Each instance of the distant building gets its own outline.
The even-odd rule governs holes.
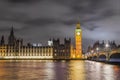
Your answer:
[[[88,46],[88,48],[87,52],[91,52],[92,50],[95,51],[96,51],[98,47],[99,51],[105,51],[106,49],[106,44],[110,45],[109,46],[109,49],[112,50],[118,48],[118,47],[115,42],[116,41],[106,41],[108,42],[103,41],[101,42],[97,41],[92,45],[94,46]]]

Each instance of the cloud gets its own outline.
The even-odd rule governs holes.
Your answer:
[[[30,3],[33,3],[41,1],[42,0],[3,0],[3,1],[14,4],[19,3],[17,4],[24,3],[28,3],[26,4]]]
[[[120,15],[120,9],[119,0],[0,0],[0,30],[3,34],[8,32],[8,30],[13,24],[16,32],[17,30],[16,35],[24,38],[27,43],[27,41],[32,42],[37,42],[41,41],[43,42],[48,40],[48,37],[58,37],[62,38],[65,37],[69,37],[73,38],[74,36],[74,30],[77,22],[80,21],[82,29],[83,29],[83,41],[94,40],[102,39],[100,40],[109,39],[113,39],[120,40],[120,38],[117,37],[120,29],[119,25],[120,25],[119,21]]]
[[[40,26],[38,27],[42,26],[52,24],[57,22],[57,20],[48,18],[40,18],[36,19],[32,19],[25,22],[23,23],[35,26]]]

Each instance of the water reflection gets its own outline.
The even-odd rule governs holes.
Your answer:
[[[89,61],[74,60],[68,61],[60,61],[42,60],[19,60],[15,61],[9,60],[11,61],[0,60],[0,80],[2,79],[3,80],[119,80],[120,78],[120,66],[107,64],[97,62]]]
[[[85,80],[85,76],[86,72],[85,67],[85,62],[84,61],[80,61],[80,63],[77,61],[71,61],[69,62],[68,71],[68,79],[73,80]]]

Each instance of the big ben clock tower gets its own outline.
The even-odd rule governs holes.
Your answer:
[[[82,57],[82,30],[80,26],[80,25],[79,21],[76,26],[75,33],[75,42],[76,50],[76,54],[75,52],[76,56],[74,57],[81,59]]]

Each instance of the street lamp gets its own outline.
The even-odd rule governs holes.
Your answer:
[[[99,51],[98,53],[99,49],[98,47],[96,48],[97,54],[97,60],[99,60]]]
[[[99,51],[99,48],[97,46],[96,50]]]
[[[95,51],[91,50],[91,54],[92,53]]]
[[[104,46],[107,48],[109,48],[110,45],[108,43]]]
[[[93,55],[94,51],[95,50],[91,50],[91,55],[92,59],[90,60],[93,60],[93,57],[94,53]]]
[[[106,44],[105,46],[107,54],[106,58],[107,56],[106,60],[109,61],[109,56],[110,50],[110,46],[107,42]]]

